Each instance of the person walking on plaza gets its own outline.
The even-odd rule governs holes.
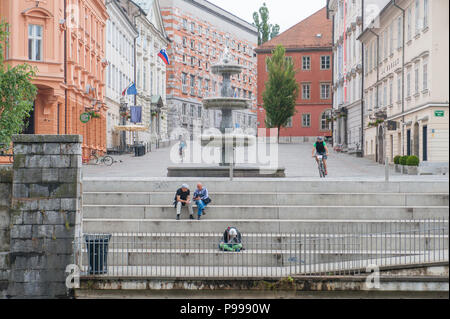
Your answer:
[[[198,182],[196,191],[194,193],[194,201],[196,202],[198,209],[198,220],[200,220],[202,215],[206,215],[205,213],[205,209],[208,204],[211,203],[211,199],[209,198],[209,194],[207,188],[203,187],[203,186],[200,182],[199,184]]]
[[[189,187],[187,184],[183,184],[180,189],[178,189],[176,193],[174,205],[175,205],[177,214],[176,219],[176,220],[180,220],[181,211],[182,207],[187,207],[189,211],[191,221],[193,218],[194,220],[193,213],[194,215],[192,203],[190,199],[190,192]]]

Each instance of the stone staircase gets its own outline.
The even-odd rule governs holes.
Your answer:
[[[83,233],[111,233],[109,265],[116,267],[129,267],[162,267],[166,265],[187,267],[195,272],[197,266],[219,268],[229,263],[243,267],[290,267],[294,264],[316,264],[329,265],[344,260],[350,262],[373,259],[383,254],[383,258],[395,263],[396,258],[408,258],[412,261],[421,261],[420,255],[425,247],[448,257],[448,229],[449,203],[448,182],[352,182],[348,181],[240,180],[232,181],[207,178],[203,183],[208,189],[213,200],[201,221],[189,220],[187,210],[182,211],[182,221],[175,221],[175,210],[172,203],[176,189],[185,181],[169,179],[165,181],[134,179],[86,179],[83,183]],[[245,250],[238,254],[225,255],[218,250],[218,242],[226,226],[235,226],[242,232]],[[423,232],[424,228],[433,229],[447,226],[445,233]],[[348,234],[366,234],[355,238]],[[196,181],[190,181],[191,188],[195,187]]]

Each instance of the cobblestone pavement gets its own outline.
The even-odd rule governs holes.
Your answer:
[[[146,178],[167,176],[167,167],[172,166],[203,166],[200,164],[179,164],[172,162],[170,154],[171,148],[164,148],[148,153],[142,157],[135,157],[133,155],[112,156],[117,161],[122,161],[110,167],[102,165],[83,165],[83,177],[136,177]],[[347,154],[335,152],[331,150],[328,162],[329,179],[349,180],[384,180],[385,172],[385,167],[368,159],[355,157]],[[308,144],[280,144],[278,150],[278,154],[279,166],[285,168],[287,178],[306,179],[318,179],[318,174],[317,165],[312,157],[312,145]],[[395,180],[448,180],[448,176],[408,176],[395,173],[393,167],[390,170],[390,179]],[[176,158],[177,146],[173,146],[173,153]]]

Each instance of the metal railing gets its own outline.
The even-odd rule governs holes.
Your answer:
[[[418,220],[342,223],[326,227],[313,228],[308,232],[294,234],[268,233],[242,234],[242,251],[224,251],[219,248],[219,241],[223,234],[216,233],[116,233],[109,235],[109,242],[82,237],[75,241],[75,264],[79,265],[82,276],[181,278],[278,278],[299,275],[331,276],[340,275],[357,275],[366,272],[367,267],[374,265],[380,267],[386,266],[409,265],[448,261],[448,219],[431,219],[429,220]]]

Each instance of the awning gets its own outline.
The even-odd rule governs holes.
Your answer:
[[[119,126],[115,126],[115,130],[118,131],[125,131],[134,132],[138,132],[140,131],[145,132],[149,131],[149,127],[136,125],[123,125]]]

